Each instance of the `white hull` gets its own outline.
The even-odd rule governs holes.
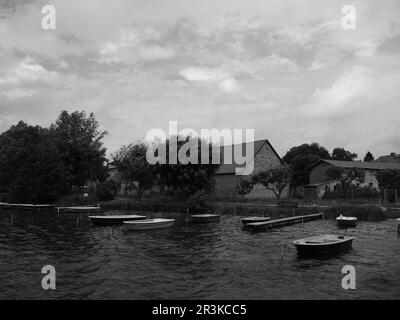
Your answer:
[[[175,219],[163,219],[159,218],[161,219],[153,219],[134,221],[124,221],[124,226],[126,230],[147,230],[165,228],[173,226],[175,222]]]

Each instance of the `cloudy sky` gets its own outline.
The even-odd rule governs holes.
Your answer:
[[[400,0],[325,1],[317,0],[101,0],[0,0],[0,133],[21,119],[33,124],[50,125],[62,109],[94,112],[102,127],[110,132],[105,141],[110,153],[122,145],[144,137],[148,130],[155,128],[168,129],[168,120],[177,120],[179,128],[253,128],[257,139],[268,138],[281,156],[292,146],[307,142],[318,142],[331,150],[336,146],[342,146],[363,156],[368,149],[376,156],[400,151]],[[56,30],[43,30],[41,9],[46,3],[56,7]],[[342,29],[342,6],[350,4],[356,9],[356,30]]]

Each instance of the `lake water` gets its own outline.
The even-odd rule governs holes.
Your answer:
[[[335,221],[321,220],[285,227],[268,232],[251,233],[242,229],[240,217],[223,216],[220,223],[202,224],[189,224],[181,217],[173,228],[126,233],[119,227],[93,227],[87,219],[77,225],[76,216],[62,216],[52,213],[41,213],[13,212],[13,224],[11,224],[11,211],[0,211],[0,299],[259,299],[400,299],[400,240],[397,236],[397,222],[393,220],[381,222],[359,222],[357,229],[349,229],[346,234],[356,236],[352,251],[322,259],[298,258],[292,240],[318,234],[344,232],[336,228]],[[41,288],[42,266],[52,264],[57,272],[57,289],[46,291]],[[344,276],[341,272],[343,265],[353,265],[356,269],[356,290],[344,290],[340,283]]]

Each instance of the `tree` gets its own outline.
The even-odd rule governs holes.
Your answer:
[[[344,148],[336,147],[338,148],[334,148],[332,152],[332,158],[333,160],[348,161],[353,161],[357,158],[357,154],[351,152],[344,149]]]
[[[374,161],[374,158],[373,154],[369,151],[368,151],[365,156],[363,161],[366,162]]]
[[[382,170],[377,172],[376,177],[378,181],[379,185],[380,190],[389,189],[395,189],[399,190],[400,188],[400,170],[392,170],[386,169],[388,170]]]
[[[90,113],[88,117],[84,111],[80,112],[77,111],[70,114],[66,111],[62,111],[55,123],[51,125],[51,131],[54,135],[59,149],[62,155],[62,160],[68,169],[72,184],[78,186],[86,185],[87,180],[104,180],[106,176],[105,158],[106,150],[103,145],[102,140],[107,133],[106,131],[100,131],[98,122],[95,118],[93,113]]]
[[[38,203],[51,202],[68,190],[69,184],[68,174],[58,149],[49,130],[38,126],[30,126],[21,121],[0,135],[0,179],[2,187],[8,190],[10,200],[17,202],[29,202]]]
[[[117,167],[119,173],[125,185],[125,191],[127,195],[128,190],[135,190],[137,199],[140,199],[145,191],[151,189],[151,188],[155,181],[155,168],[153,165],[149,164],[146,158],[147,146],[142,142],[137,142],[137,143],[121,147],[113,156],[113,162]]]
[[[238,193],[243,196],[247,195],[248,194],[252,191],[254,185],[251,179],[245,178],[242,177],[239,181],[238,185],[237,186]]]
[[[262,171],[256,174],[252,178],[252,184],[254,185],[259,183],[263,185],[267,189],[272,191],[275,195],[278,201],[280,200],[282,192],[289,185],[291,177],[290,169],[286,167],[281,167],[272,169]]]
[[[331,157],[327,149],[321,146],[317,143],[312,143],[310,144],[304,144],[299,146],[293,147],[289,150],[283,158],[284,162],[290,167],[292,174],[292,186],[295,188],[302,185],[307,184],[309,180],[309,172],[306,170],[309,166],[321,159],[330,159]]]
[[[365,174],[363,170],[356,168],[343,168],[335,166],[330,166],[327,170],[327,174],[330,178],[338,180],[340,184],[343,195],[343,199],[346,200],[348,192],[352,184],[357,183],[363,183],[365,180]]]
[[[213,151],[212,144],[198,138],[190,136],[184,137],[172,137],[163,143],[156,143],[158,150],[165,150],[166,159],[166,163],[161,163],[155,164],[155,168],[160,188],[165,194],[171,194],[187,200],[190,196],[195,194],[200,191],[207,193],[211,191],[214,185],[214,176],[219,166],[218,164],[212,164],[212,157]],[[183,163],[179,161],[170,162],[170,153],[175,153],[174,149],[169,149],[173,143],[169,141],[173,139],[176,143],[176,150],[177,154],[187,158],[191,158],[194,160],[187,163]],[[208,160],[206,164],[202,164],[202,144],[208,145]]]

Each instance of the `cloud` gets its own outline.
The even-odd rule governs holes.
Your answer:
[[[269,138],[281,154],[295,144],[315,140],[328,147],[346,143],[353,152],[363,154],[366,148],[383,153],[394,151],[397,125],[400,77],[399,47],[400,31],[400,3],[395,0],[354,2],[357,12],[357,28],[349,32],[341,28],[342,4],[334,1],[294,0],[253,0],[246,4],[241,0],[175,0],[136,1],[132,0],[99,1],[95,0],[51,0],[57,11],[57,30],[45,31],[40,26],[42,1],[8,2],[0,17],[0,130],[4,130],[14,121],[21,119],[45,125],[53,121],[61,109],[94,111],[101,124],[111,133],[106,140],[110,153],[123,143],[128,143],[144,136],[148,128],[166,126],[169,120],[178,120],[182,126],[198,128],[204,127],[255,128],[257,138]]]

